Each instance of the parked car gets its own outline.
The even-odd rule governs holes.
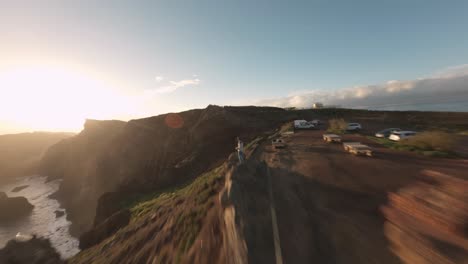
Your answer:
[[[398,128],[388,128],[377,132],[375,135],[375,137],[382,138],[386,138],[390,136],[393,132],[397,132],[402,130]]]
[[[311,129],[315,128],[315,125],[305,120],[294,120],[294,128],[297,129]]]
[[[318,126],[324,123],[320,120],[318,120],[316,119],[309,122],[315,126]]]
[[[418,132],[410,131],[395,131],[397,132],[393,132],[389,137],[389,139],[395,141],[399,141],[416,135],[417,133]]]
[[[362,129],[361,125],[358,123],[348,123],[347,126],[346,130],[349,131],[357,131]]]

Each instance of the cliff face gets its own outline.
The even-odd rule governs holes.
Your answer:
[[[39,173],[52,179],[60,178],[64,180],[55,196],[68,210],[68,217],[76,221],[72,228],[72,232],[77,235],[76,230],[80,229],[86,221],[83,220],[94,217],[94,210],[101,186],[96,186],[99,170],[99,165],[97,162],[104,159],[102,156],[112,141],[127,123],[120,121],[105,121],[87,120],[85,124],[84,129],[81,133],[74,137],[64,140],[49,148],[41,161],[39,168]]]
[[[16,134],[0,135],[0,182],[6,181],[12,177],[30,175],[36,172],[38,164],[42,156],[49,147],[66,138],[73,136],[73,133],[60,133],[38,132],[26,133]]]
[[[235,137],[239,136],[245,141],[249,141],[255,136],[275,128],[288,119],[288,113],[282,109],[249,107],[224,107],[210,106],[206,109],[189,111],[176,114],[169,114],[126,122],[112,121],[87,121],[85,128],[79,135],[61,142],[50,148],[43,159],[40,168],[41,174],[64,179],[57,196],[66,208],[73,223],[72,232],[79,234],[91,228],[95,224],[99,224],[118,209],[118,205],[127,197],[137,193],[151,192],[179,184],[195,177],[203,172],[220,165],[234,149]]]

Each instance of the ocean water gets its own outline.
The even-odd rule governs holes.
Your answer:
[[[4,247],[9,240],[14,238],[18,232],[25,234],[35,234],[42,237],[49,238],[52,244],[57,250],[63,258],[68,258],[79,252],[79,241],[70,235],[69,230],[70,222],[66,219],[66,215],[56,218],[55,211],[58,210],[66,211],[60,207],[57,200],[49,198],[51,194],[58,190],[60,181],[46,182],[46,177],[36,176],[18,178],[15,182],[0,186],[0,190],[6,193],[10,197],[22,196],[27,198],[30,203],[34,205],[34,208],[30,215],[13,222],[5,223],[0,223],[0,248]],[[28,185],[28,187],[18,192],[11,192],[14,187]]]

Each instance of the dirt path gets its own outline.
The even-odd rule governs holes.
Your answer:
[[[268,167],[267,166],[266,171],[268,182],[269,197],[270,203],[270,211],[272,222],[272,229],[274,242],[275,254],[276,264],[283,264],[283,262],[281,246],[279,235],[276,211],[276,208],[274,200],[273,189],[272,185],[271,174]]]
[[[412,153],[399,152],[383,148],[360,136],[349,136],[349,140],[355,140],[370,144],[375,148],[376,157],[370,158],[353,156],[344,152],[340,144],[326,144],[321,138],[322,131],[302,131],[287,139],[288,148],[278,151],[266,146],[260,158],[266,161],[270,170],[278,220],[278,225],[284,263],[399,263],[398,259],[388,250],[388,243],[383,234],[383,219],[378,207],[386,202],[386,194],[408,184],[422,169],[432,169],[442,171],[457,176],[464,177],[463,172],[468,169],[468,162],[461,160],[447,160],[422,157]]]

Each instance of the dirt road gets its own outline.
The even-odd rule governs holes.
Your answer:
[[[383,218],[378,208],[386,202],[386,194],[408,184],[424,169],[433,169],[461,177],[468,168],[468,162],[464,160],[448,160],[423,157],[413,153],[396,151],[384,148],[360,136],[346,135],[343,140],[359,141],[372,146],[375,151],[375,157],[356,157],[345,152],[340,144],[326,144],[321,137],[324,131],[300,131],[286,140],[287,148],[280,150],[273,150],[270,146],[266,146],[260,158],[265,160],[270,168],[274,196],[278,220],[278,224],[284,263],[401,263],[389,250],[383,231]]]

